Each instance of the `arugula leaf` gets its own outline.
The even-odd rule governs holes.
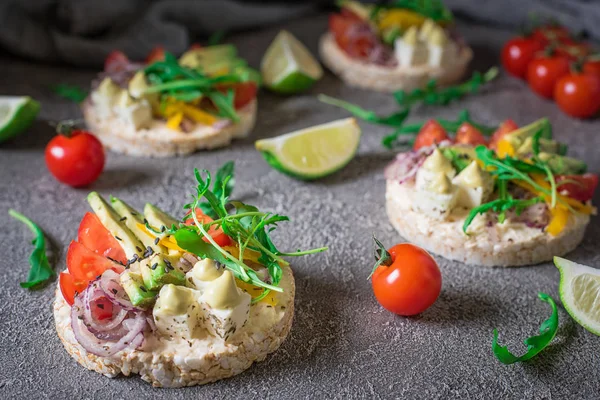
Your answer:
[[[10,208],[9,213],[10,216],[23,223],[35,234],[35,239],[31,242],[35,247],[29,259],[30,269],[27,281],[20,283],[20,286],[24,288],[34,289],[56,276],[56,274],[50,265],[46,255],[45,240],[42,230],[32,221],[28,218],[14,210]]]
[[[499,361],[507,365],[528,360],[534,357],[549,345],[556,335],[558,328],[558,312],[556,304],[550,296],[544,293],[538,293],[539,299],[549,304],[552,309],[552,315],[542,323],[539,330],[540,334],[526,338],[523,343],[527,346],[527,352],[520,356],[516,356],[511,353],[506,346],[500,346],[498,343],[498,330],[494,329],[494,336],[492,344],[492,349],[494,354]]]
[[[396,0],[390,2],[387,4],[380,4],[380,7],[385,8],[398,8],[411,10],[435,21],[439,23],[449,23],[453,21],[453,16],[451,11],[445,6],[441,0]]]
[[[229,161],[222,166],[217,172],[215,176],[213,191],[216,197],[220,199],[229,197],[233,190],[235,184],[234,171],[235,166],[233,161]],[[203,202],[198,205],[202,212],[212,218],[215,219],[219,217],[209,202]]]
[[[537,197],[530,199],[523,200],[519,199],[515,199],[508,197],[510,198],[504,199],[500,198],[481,205],[470,210],[470,211],[463,224],[463,232],[467,235],[467,230],[477,215],[485,213],[489,211],[493,211],[499,214],[499,222],[503,222],[506,211],[514,208],[519,215],[525,208],[535,204],[544,202],[544,197]]]
[[[322,94],[320,94],[317,99],[324,103],[342,108],[349,112],[356,117],[365,121],[382,125],[385,125],[393,127],[400,127],[408,115],[410,111],[409,109],[404,109],[386,116],[379,116],[373,111],[367,110],[351,103]]]
[[[59,96],[72,101],[79,104],[85,100],[88,96],[88,92],[84,90],[77,86],[66,84],[58,84],[54,86],[53,85],[52,90]]]
[[[226,95],[216,90],[211,91],[206,94],[212,101],[219,111],[219,115],[230,119],[235,122],[239,122],[239,117],[235,110],[234,103],[234,97],[235,95],[233,90],[229,90]]]

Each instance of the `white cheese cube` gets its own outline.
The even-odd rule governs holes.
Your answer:
[[[430,34],[428,43],[429,55],[429,66],[434,67],[447,67],[453,64],[457,56],[457,46],[447,35],[445,31],[440,27],[435,27]]]
[[[152,121],[152,110],[150,105],[147,100],[143,99],[137,100],[130,96],[127,91],[123,91],[120,96],[114,108],[115,113],[117,114],[122,121],[133,126],[136,130],[148,127]]]
[[[401,67],[411,67],[426,64],[429,56],[429,51],[427,45],[418,39],[417,27],[413,26],[407,30],[402,37],[397,38],[394,43],[395,53],[398,62]]]
[[[458,187],[458,194],[457,205],[470,209],[474,208],[486,202],[493,190],[493,179],[488,172],[482,170],[477,163],[478,162],[473,161],[453,179],[453,184]]]
[[[157,298],[153,311],[153,316],[158,332],[162,335],[168,337],[181,337],[187,339],[194,337],[194,333],[198,327],[202,326],[203,317],[202,308],[198,302],[199,292],[183,286],[178,286],[171,284],[167,284],[162,287]]]
[[[416,209],[435,219],[446,220],[456,205],[458,191],[456,186],[452,184],[447,176],[442,173],[438,173],[436,177],[427,182],[426,186],[416,189],[414,204]]]
[[[101,118],[105,118],[111,116],[113,113],[112,108],[122,93],[126,92],[110,79],[107,76],[100,84],[96,90],[91,93],[91,99],[95,107],[97,115]]]
[[[249,316],[251,299],[251,296],[238,288],[235,282],[235,278],[231,272],[226,270],[216,279],[209,284],[200,299],[202,304],[206,319],[207,328],[210,334],[223,340],[228,341],[238,333],[245,324]]]

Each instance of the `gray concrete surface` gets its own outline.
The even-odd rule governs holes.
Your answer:
[[[177,159],[133,159],[109,153],[105,174],[89,189],[79,190],[64,187],[47,174],[42,151],[53,133],[45,121],[79,116],[77,107],[53,96],[47,85],[59,82],[86,85],[94,71],[80,71],[53,66],[42,66],[5,58],[0,63],[0,94],[27,94],[43,101],[39,120],[28,133],[0,148],[0,298],[0,397],[20,399],[41,398],[138,399],[295,398],[423,398],[570,399],[597,398],[600,388],[599,339],[578,326],[561,307],[559,334],[551,346],[528,364],[504,366],[491,354],[492,329],[500,327],[501,341],[518,353],[525,350],[520,340],[536,332],[550,309],[535,297],[540,290],[558,298],[558,271],[550,264],[518,269],[480,269],[437,258],[443,275],[443,290],[436,304],[417,318],[402,318],[384,311],[375,301],[367,278],[372,264],[372,232],[389,246],[401,240],[388,223],[384,210],[384,167],[394,155],[379,146],[386,129],[363,124],[363,139],[357,156],[342,172],[313,183],[298,182],[270,169],[254,149],[252,141],[347,116],[343,111],[321,104],[313,97],[322,91],[385,112],[394,109],[392,96],[349,89],[329,73],[309,93],[287,98],[261,92],[257,127],[251,137],[228,148]],[[68,356],[55,333],[51,309],[53,286],[34,292],[21,289],[18,283],[27,275],[31,233],[7,216],[8,207],[16,208],[37,221],[53,241],[58,269],[63,268],[66,246],[76,235],[78,223],[88,208],[84,196],[91,189],[118,196],[139,207],[147,200],[176,213],[193,186],[193,167],[214,169],[230,158],[237,161],[237,184],[235,196],[262,208],[288,214],[294,222],[282,225],[275,241],[289,249],[329,245],[328,253],[294,260],[297,283],[296,314],[291,334],[279,351],[237,377],[206,386],[172,390],[157,390],[136,377],[109,379],[84,369]],[[588,162],[592,171],[600,171],[598,121],[580,122],[561,114],[553,103],[538,99],[521,82],[503,76],[481,94],[446,108],[418,108],[411,118],[414,122],[431,116],[454,117],[461,108],[469,108],[480,121],[494,124],[510,117],[523,124],[545,115],[552,119],[556,136],[571,145],[572,153]],[[475,68],[483,69],[497,62],[498,48],[509,33],[462,24],[461,29],[475,48]],[[278,27],[232,38],[243,56],[256,66]],[[593,219],[585,241],[569,258],[600,267],[598,218]],[[318,35],[325,29],[326,17],[296,21],[285,26],[315,51]]]

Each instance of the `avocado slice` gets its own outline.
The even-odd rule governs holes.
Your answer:
[[[218,45],[205,47],[198,49],[193,49],[186,52],[179,58],[179,64],[186,67],[193,68],[197,68],[203,65],[208,65],[227,60],[233,60],[237,55],[237,50],[235,46],[228,44]]]
[[[144,219],[139,212],[120,199],[111,196],[110,200],[113,207],[119,215],[124,223],[137,237],[143,244],[142,252],[147,254],[147,249],[151,248],[153,253],[164,253],[165,249],[162,245],[158,244],[155,237],[148,235],[144,230],[139,227],[139,224],[144,225],[145,223]]]
[[[144,246],[130,229],[123,223],[122,219],[112,207],[97,192],[91,192],[87,198],[89,204],[102,223],[120,243],[128,259],[142,256],[144,252]]]
[[[177,225],[181,222],[152,204],[147,203],[144,208],[144,216],[152,228],[158,231],[162,231],[164,226],[164,229],[170,229],[173,225]]]
[[[571,157],[563,156],[556,154],[541,152],[538,155],[539,159],[547,163],[551,171],[555,174],[565,175],[584,174],[587,170],[587,165],[582,161]]]
[[[150,258],[140,261],[140,270],[144,284],[148,290],[159,290],[166,284],[185,285],[186,277],[184,273],[173,267],[169,259],[161,254],[156,254]]]
[[[128,296],[131,302],[135,306],[145,308],[151,306],[154,302],[158,292],[147,289],[144,285],[142,278],[140,275],[131,271],[124,271],[120,276],[120,282]]]
[[[540,152],[564,155],[566,151],[567,146],[556,141],[551,139],[540,138],[538,143]],[[520,147],[515,150],[518,155],[529,155],[534,153],[533,148],[533,137],[527,137],[523,142]]]
[[[511,144],[513,148],[518,149],[524,144],[527,138],[533,138],[538,131],[543,130],[539,141],[543,140],[541,139],[552,140],[552,136],[551,125],[547,118],[542,118],[528,125],[524,126],[509,133],[505,137]]]

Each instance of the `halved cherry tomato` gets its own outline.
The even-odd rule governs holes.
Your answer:
[[[441,273],[437,264],[431,255],[420,247],[404,242],[393,247],[388,251],[392,261],[390,265],[380,265],[374,272],[372,278],[372,285],[375,296],[380,304],[387,310],[402,316],[410,316],[422,313],[434,303],[440,294],[442,281]]]
[[[237,109],[243,108],[245,106],[255,99],[258,90],[257,86],[255,82],[239,82],[241,83],[224,84],[220,84],[216,85],[217,89],[225,93],[229,90],[234,89],[234,107]]]
[[[207,232],[220,247],[231,245],[232,241],[230,237],[226,235],[220,227],[213,224]],[[196,209],[196,215],[200,223],[206,224],[213,221],[213,219],[203,213],[200,209]],[[189,211],[184,220],[184,225],[194,225],[194,220],[190,217],[191,211]],[[203,238],[204,242],[208,242],[208,238]]]
[[[422,147],[430,146],[441,142],[450,139],[446,131],[437,121],[432,119],[426,122],[420,130],[416,137],[414,142],[413,149],[416,150]]]
[[[512,75],[521,78],[525,78],[529,62],[535,57],[536,53],[544,49],[544,44],[537,40],[531,38],[517,37],[507,41],[502,50],[502,56],[501,54],[502,63],[506,71]]]
[[[121,51],[115,50],[108,54],[105,60],[104,67],[104,71],[110,73],[117,72],[125,69],[130,62],[129,58]]]
[[[119,242],[114,237],[104,226],[95,214],[87,212],[81,222],[78,231],[78,242],[87,248],[103,256],[117,261],[123,264],[127,264],[127,258],[123,249]]]
[[[100,320],[111,319],[113,315],[113,304],[108,298],[104,297],[100,297],[97,299],[90,303],[90,309],[92,316],[95,320]]]
[[[332,33],[337,44],[345,53],[352,57],[359,58],[366,58],[378,44],[378,38],[372,30],[368,23],[364,21],[349,11],[344,11],[344,14],[331,14],[329,18],[329,30]]]
[[[507,134],[519,128],[518,126],[512,119],[508,119],[503,122],[493,134],[488,147],[495,150],[499,141]]]
[[[566,196],[582,202],[586,202],[592,199],[599,182],[599,178],[597,174],[589,173],[581,175],[556,175],[557,189],[559,193]]]
[[[164,61],[165,57],[165,51],[164,47],[160,46],[154,47],[148,55],[145,61],[146,64],[151,64],[158,61]]]
[[[202,44],[196,43],[192,43],[189,47],[190,50],[198,49],[202,49],[204,46],[200,45]]]
[[[600,109],[600,77],[590,74],[582,74],[574,73],[562,77],[557,83],[554,90],[554,97],[559,108],[567,114],[579,118],[588,118],[594,116]]]
[[[86,284],[103,274],[106,270],[111,269],[118,273],[122,273],[125,267],[104,257],[92,251],[76,241],[72,241],[69,246],[67,254],[67,267],[74,280],[78,282],[83,282]]]
[[[527,80],[530,87],[534,92],[545,98],[552,98],[554,94],[554,88],[558,80],[570,72],[569,60],[562,56],[552,55],[550,56],[543,56],[535,58],[529,63],[527,71]]]
[[[456,138],[455,136],[454,142],[460,144],[466,144],[474,146],[481,145],[486,145],[487,141],[481,132],[475,127],[467,122],[461,124],[456,133]]]
[[[61,272],[59,275],[59,286],[62,294],[65,300],[69,305],[73,305],[75,294],[79,293],[85,289],[88,283],[84,282],[76,282],[72,275],[67,272]]]

